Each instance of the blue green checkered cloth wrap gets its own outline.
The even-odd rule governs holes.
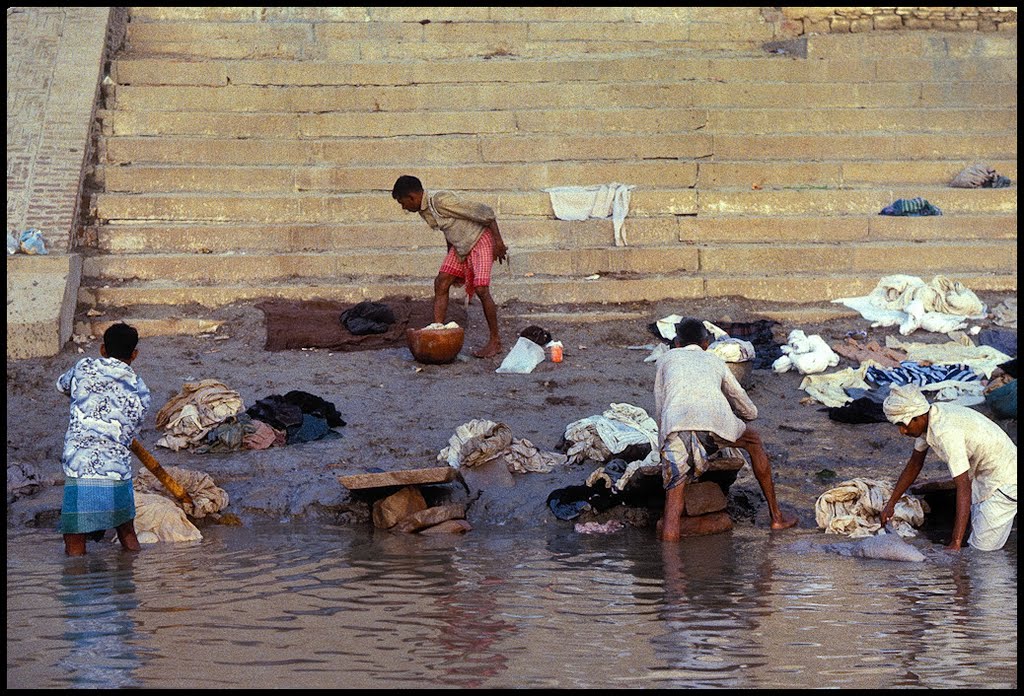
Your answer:
[[[136,515],[132,480],[119,480],[95,478],[80,478],[66,477],[60,521],[60,531],[64,534],[87,533],[115,528],[133,519]]]

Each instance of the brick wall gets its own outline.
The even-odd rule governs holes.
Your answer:
[[[111,8],[7,7],[7,230],[17,232],[30,227],[41,229],[50,252],[64,253],[69,250],[77,233],[84,167],[90,155],[90,138]]]
[[[782,12],[787,33],[798,35],[813,33],[841,33],[886,30],[987,31],[1016,31],[1017,7],[783,7]]]

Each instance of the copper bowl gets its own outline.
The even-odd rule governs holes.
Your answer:
[[[446,329],[407,329],[406,336],[408,346],[414,358],[420,363],[433,364],[445,364],[453,362],[456,358],[464,343],[464,329],[460,327]]]

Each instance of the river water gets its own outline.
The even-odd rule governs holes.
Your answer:
[[[86,558],[65,559],[59,534],[41,529],[7,531],[7,688],[253,688],[550,688],[758,688],[1017,687],[1017,560],[1015,531],[1004,550],[910,563],[843,557],[814,545],[825,535],[809,530],[772,534],[763,528],[738,527],[733,532],[662,545],[649,532],[630,528],[608,535],[580,535],[568,528],[531,530],[477,529],[463,536],[403,536],[361,528],[259,526],[206,528],[201,543],[147,546],[137,555],[122,553],[116,544],[90,542]]]

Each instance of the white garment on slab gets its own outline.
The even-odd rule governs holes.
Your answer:
[[[556,218],[563,220],[580,221],[590,218],[613,219],[615,246],[626,246],[626,240],[622,229],[624,220],[628,212],[631,191],[635,186],[613,182],[605,185],[576,187],[556,187],[544,189],[550,196],[552,207]]]

